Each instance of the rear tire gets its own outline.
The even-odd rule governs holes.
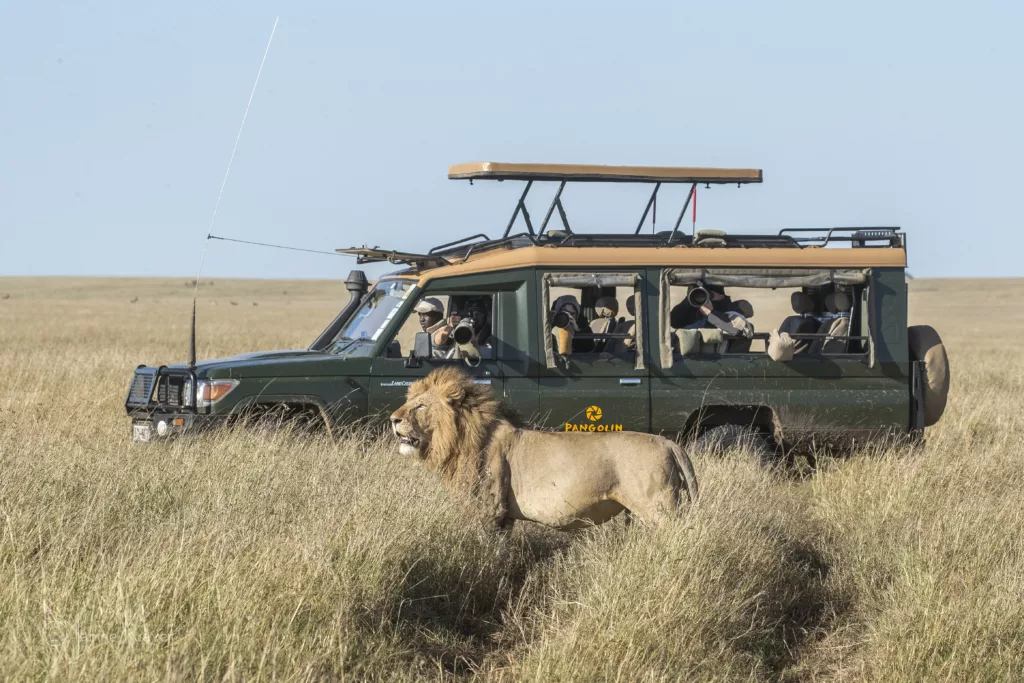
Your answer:
[[[707,455],[720,456],[729,451],[739,449],[748,451],[755,455],[761,464],[767,465],[774,462],[775,455],[766,436],[762,433],[749,427],[735,424],[726,424],[708,428],[696,439],[696,448],[698,452]]]

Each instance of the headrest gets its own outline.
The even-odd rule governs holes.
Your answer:
[[[851,308],[852,301],[848,293],[842,291],[838,291],[825,296],[825,305],[827,310],[832,313],[849,312]]]
[[[635,318],[636,314],[635,307],[635,297],[631,295],[626,300],[626,309],[629,315]]]
[[[594,303],[595,311],[598,317],[607,318],[615,317],[618,314],[619,308],[618,300],[613,297],[601,297]]]
[[[791,296],[791,303],[793,311],[798,314],[812,313],[814,311],[815,307],[813,299],[808,295],[801,291],[793,292]]]
[[[745,300],[732,301],[732,306],[733,310],[746,318],[754,317],[754,310],[749,301]]]

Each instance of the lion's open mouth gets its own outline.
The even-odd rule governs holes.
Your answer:
[[[399,441],[400,445],[407,445],[416,448],[420,445],[420,439],[415,438],[411,437],[400,437]]]

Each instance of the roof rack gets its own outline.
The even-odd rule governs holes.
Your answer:
[[[848,242],[854,247],[878,247],[882,246],[897,247],[905,247],[905,233],[900,231],[900,227],[834,227],[832,228],[792,228],[780,230],[779,236],[791,235],[793,240],[802,245],[806,244],[824,247],[833,242]],[[820,233],[806,236],[801,236],[809,233]],[[887,244],[877,244],[883,242]]]
[[[667,230],[652,234],[594,233],[578,233],[552,230],[540,235],[535,235],[525,232],[499,239],[467,242],[482,235],[438,246],[430,250],[430,255],[447,259],[466,259],[472,254],[503,247],[516,248],[531,246],[566,247],[643,247],[658,248],[688,246],[710,246],[712,239],[715,246],[726,248],[800,248],[799,242],[788,235],[727,234],[702,235],[699,231],[695,239],[690,235]]]
[[[377,247],[364,247],[354,248],[335,249],[337,253],[357,256],[357,264],[388,262],[395,264],[401,264],[413,266],[422,269],[433,268],[450,264],[449,260],[439,255],[429,253],[425,255],[384,249]],[[465,241],[460,239],[457,243]]]

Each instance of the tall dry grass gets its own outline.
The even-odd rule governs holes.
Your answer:
[[[181,280],[0,279],[0,677],[5,679],[412,680],[1016,680],[1024,669],[1024,570],[1021,466],[1024,435],[1020,413],[1024,282],[985,283],[1007,294],[987,311],[966,282],[916,281],[912,286],[912,316],[941,330],[951,354],[955,386],[948,413],[922,450],[888,449],[822,462],[818,473],[802,478],[765,471],[742,453],[696,461],[704,495],[700,507],[676,522],[652,529],[614,524],[570,536],[521,525],[509,536],[486,534],[475,523],[475,502],[443,489],[429,472],[394,455],[388,442],[371,433],[339,443],[282,434],[266,438],[239,431],[145,447],[130,444],[121,404],[132,367],[184,357],[189,290]],[[215,282],[200,299],[200,355],[209,356],[263,348],[304,347],[337,310],[345,294],[338,283]]]

